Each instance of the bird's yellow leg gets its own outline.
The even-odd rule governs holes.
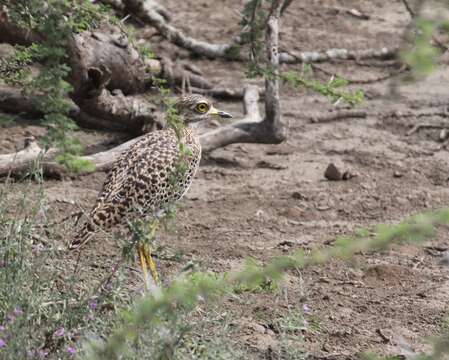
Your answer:
[[[151,256],[151,250],[148,244],[143,244],[145,258],[147,267],[151,274],[156,285],[157,285],[159,281],[158,276],[157,269],[155,264]]]
[[[151,249],[148,243],[142,242],[139,245],[139,254],[141,261],[142,265],[142,257],[143,255],[144,265],[141,266],[145,268],[144,275],[146,284],[146,288],[148,291],[148,278],[147,271],[149,270],[154,281],[154,285],[158,285],[159,280],[156,266],[151,256]],[[159,221],[155,220],[148,224],[148,236],[150,240],[154,239],[156,230],[158,226],[158,222]]]
[[[142,271],[144,280],[145,291],[148,291],[148,274],[147,269],[145,252],[143,244],[139,244],[138,249],[139,258]]]

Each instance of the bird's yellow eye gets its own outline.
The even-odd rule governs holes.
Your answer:
[[[196,111],[200,113],[206,113],[209,109],[209,105],[207,103],[203,102],[202,102],[198,104],[197,104],[195,108]]]

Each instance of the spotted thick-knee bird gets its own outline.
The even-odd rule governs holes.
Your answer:
[[[184,123],[180,131],[169,129],[156,131],[146,134],[121,155],[111,169],[94,206],[90,212],[88,219],[77,233],[70,246],[71,249],[77,248],[87,242],[95,233],[98,228],[107,229],[133,218],[153,216],[157,213],[178,200],[187,192],[198,168],[201,156],[201,147],[199,139],[189,124],[206,119],[214,115],[226,118],[232,117],[229,113],[215,109],[206,97],[199,95],[182,96],[177,100],[174,107],[179,119]],[[157,282],[157,274],[147,246],[141,243],[138,247],[139,256],[146,283],[147,269],[151,272],[153,277]]]

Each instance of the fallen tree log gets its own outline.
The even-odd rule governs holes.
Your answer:
[[[35,138],[30,137],[25,140],[24,148],[16,153],[0,155],[0,177],[4,176],[21,174],[29,170],[37,160],[39,162],[45,175],[61,175],[67,174],[67,170],[63,165],[59,164],[55,161],[55,157],[60,153],[58,149],[52,148],[46,151],[40,146]],[[250,137],[246,132],[255,130],[261,118],[257,103],[258,97],[258,90],[256,86],[248,87],[245,95],[244,106],[246,116],[240,121],[234,124],[205,134],[200,137],[201,142],[204,152],[208,152],[225,145],[232,143],[250,141],[254,137]],[[95,171],[106,171],[110,169],[121,153],[138,141],[141,137],[140,136],[111,149],[90,155],[81,156],[80,159],[90,161],[95,167]],[[86,171],[79,174],[86,174],[90,171]]]
[[[254,143],[280,143],[287,137],[287,125],[282,121],[279,97],[279,78],[278,74],[279,60],[278,46],[279,30],[279,20],[282,1],[275,1],[267,23],[266,38],[266,44],[267,57],[275,74],[265,80],[265,116],[263,120],[258,108],[259,90],[257,86],[249,86],[245,89],[244,100],[244,118],[232,124],[204,134],[200,138],[204,153],[220,147],[239,142]],[[39,158],[44,173],[66,173],[65,168],[54,160],[59,151],[53,148],[45,152],[39,147],[35,139],[29,138],[26,142],[23,150],[13,154],[0,155],[0,176],[26,171]],[[81,157],[81,159],[90,161],[94,165],[96,170],[105,170],[109,169],[121,153],[127,149],[140,138],[136,138],[112,149],[94,154]]]
[[[105,87],[109,90],[120,89],[125,95],[141,93],[149,86],[152,77],[137,50],[129,41],[127,36],[119,27],[105,24],[96,29],[75,34],[69,39],[68,48],[71,70],[70,82],[74,89],[72,95],[75,102],[85,97],[93,87],[98,87],[97,84],[93,84],[93,79],[91,75],[91,69],[98,69],[103,68],[108,70],[109,77]]]
[[[35,105],[30,97],[23,94],[23,91],[19,88],[7,85],[0,84],[0,109],[5,112],[17,114],[20,113],[24,113],[30,116],[39,116],[42,114],[36,109]]]
[[[269,65],[273,72],[273,76],[267,77],[265,81],[265,117],[261,116],[258,108],[259,90],[257,86],[248,86],[244,92],[244,115],[243,119],[232,124],[204,134],[200,138],[204,153],[220,147],[239,142],[252,143],[280,143],[287,137],[287,126],[281,116],[279,96],[279,54],[278,50],[280,13],[283,1],[273,1],[266,27],[266,51]],[[95,65],[95,61],[86,61],[82,71],[86,72],[86,82],[79,85],[80,90],[84,86],[84,93],[77,98],[78,103],[82,104],[81,113],[85,107],[92,113],[99,109],[106,109],[106,113],[109,114],[108,107],[114,108],[114,101],[118,100],[110,98],[114,95],[109,87],[114,75],[110,69],[104,64]],[[45,174],[66,174],[66,169],[54,160],[59,152],[54,147],[44,152],[34,138],[28,138],[24,149],[13,154],[0,155],[0,175],[4,176],[9,174],[13,175],[28,170],[35,161],[39,162]],[[127,149],[140,138],[135,138],[121,145],[106,151],[81,157],[82,160],[88,160],[94,165],[96,170],[105,170],[109,169],[121,153]],[[174,70],[172,67],[160,64],[160,71]],[[130,99],[121,98],[127,96],[120,92],[117,96],[124,102]],[[122,104],[121,108],[133,108],[132,101],[131,104]],[[122,42],[123,46],[128,46],[128,42]],[[115,81],[119,81],[120,77],[115,77]],[[171,78],[176,78],[172,71]],[[114,36],[106,42],[113,41]],[[106,48],[115,48],[108,45]],[[88,49],[93,47],[89,44]],[[98,35],[93,36],[98,39]]]
[[[148,90],[153,84],[155,78],[164,77],[170,85],[179,85],[187,82],[193,86],[205,89],[214,88],[212,84],[201,76],[188,70],[184,64],[174,63],[167,59],[142,59],[134,43],[129,41],[127,35],[121,28],[108,24],[102,24],[98,28],[72,35],[68,40],[67,48],[71,72],[68,80],[74,89],[69,96],[74,103],[69,106],[74,109],[69,113],[80,125],[98,129],[115,130],[122,130],[137,134],[142,132],[143,126],[148,125],[153,128],[160,127],[155,105],[148,95]],[[24,112],[31,116],[41,116],[41,112],[37,111],[30,96],[24,96],[20,90],[9,86],[0,88],[0,110],[17,114]],[[19,31],[16,25],[6,20],[2,25],[6,37],[15,43],[23,43],[28,44],[33,41],[43,41],[43,37],[33,36],[28,39],[24,31]],[[6,16],[7,12],[1,11],[0,16]]]
[[[44,39],[42,35],[34,31],[27,29],[22,28],[18,26],[12,22],[8,13],[8,9],[2,6],[0,9],[0,43],[4,43],[17,44],[26,46],[30,45],[35,42],[40,42]]]
[[[112,93],[104,89],[101,94],[91,99],[86,99],[82,105],[83,110],[69,98],[66,99],[70,109],[68,115],[75,120],[78,125],[90,129],[103,130],[124,131],[137,134],[141,134],[144,127],[161,128],[160,116],[155,104],[148,99],[148,95],[142,94],[130,96],[124,96],[119,90]],[[40,118],[44,115],[36,106],[36,104],[30,96],[25,95],[21,88],[5,85],[0,85],[0,110],[4,112],[22,116],[22,117],[36,119]]]

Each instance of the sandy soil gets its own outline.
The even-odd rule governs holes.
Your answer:
[[[442,118],[435,116],[402,116],[409,111],[429,112],[448,104],[447,87],[449,72],[440,70],[420,84],[402,84],[396,97],[391,95],[390,80],[350,86],[364,89],[366,98],[360,109],[369,113],[366,119],[348,119],[320,124],[310,122],[310,117],[322,115],[334,108],[327,99],[301,90],[283,89],[282,110],[290,125],[289,139],[279,146],[240,144],[217,150],[204,159],[196,180],[181,204],[176,230],[163,233],[159,238],[160,252],[178,255],[177,259],[158,259],[162,276],[169,280],[188,260],[214,271],[226,271],[242,264],[248,256],[265,262],[278,255],[328,245],[339,236],[352,234],[358,229],[380,223],[394,223],[414,213],[448,206],[449,155],[447,150],[439,149],[438,130],[422,130],[410,136],[406,134],[410,127],[421,121],[438,123]],[[239,301],[227,300],[224,309],[240,319],[235,325],[234,333],[237,344],[248,347],[255,358],[271,358],[280,341],[275,320],[299,313],[310,323],[296,332],[297,340],[293,345],[316,358],[337,359],[356,358],[365,350],[394,355],[403,354],[407,347],[417,351],[428,350],[428,337],[438,334],[444,321],[449,293],[449,270],[440,264],[441,256],[449,244],[447,229],[440,229],[435,239],[425,243],[425,247],[397,246],[386,252],[358,254],[350,263],[333,262],[325,266],[287,274],[281,294],[263,293],[242,294]],[[400,1],[343,1],[315,0],[307,2],[295,2],[288,11],[281,33],[283,46],[299,50],[323,50],[333,47],[364,49],[396,46],[409,17]],[[185,1],[168,0],[166,7],[175,9],[173,22],[192,35],[214,41],[223,41],[236,31],[242,1],[232,0],[213,2],[207,0]],[[49,180],[44,184],[50,209],[57,219],[77,208],[66,201],[73,201],[86,209],[93,204],[105,175],[97,172],[89,176],[61,181]],[[374,61],[340,62],[319,65],[324,69],[338,73],[352,80],[374,79],[395,70],[394,64]],[[196,59],[195,63],[212,80],[225,85],[245,84],[244,69],[240,64]],[[87,269],[85,278],[94,277],[107,267],[109,256],[120,252],[114,241],[104,239],[88,246],[82,260]],[[26,131],[41,136],[42,128],[24,124],[0,130],[0,152],[5,153],[21,147]],[[335,162],[358,176],[346,181],[327,182],[322,174],[330,162]],[[86,145],[113,142],[119,134],[88,132],[82,134]],[[355,18],[337,9],[354,7],[370,15],[369,21]],[[187,54],[166,44],[154,44],[155,49],[183,57]],[[239,115],[242,104],[221,102],[218,106]],[[134,288],[140,279],[135,271],[131,271],[127,286]],[[13,185],[18,194],[24,185],[18,183]],[[304,315],[304,303],[310,309]]]

